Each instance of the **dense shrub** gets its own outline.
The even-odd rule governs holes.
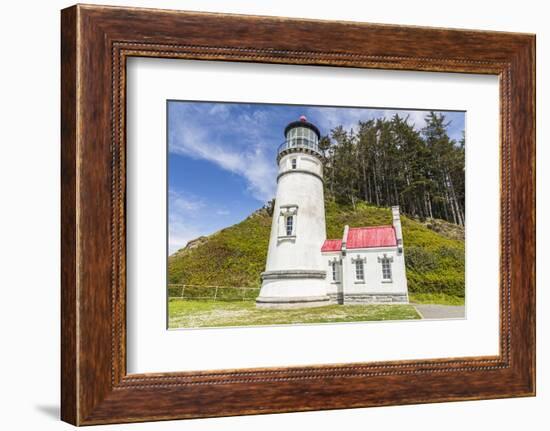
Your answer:
[[[453,296],[464,297],[465,293],[464,273],[460,272],[430,273],[418,273],[414,271],[407,271],[407,277],[409,292],[414,293],[442,293]]]
[[[406,248],[405,253],[406,268],[412,270],[419,272],[424,272],[431,271],[437,268],[437,258],[436,254],[430,251],[420,247],[416,246],[413,246]]]
[[[180,286],[169,286],[168,289],[168,297],[181,297],[182,295],[182,287]]]
[[[439,259],[439,266],[442,268],[458,270],[464,271],[465,265],[465,255],[464,248],[451,247],[447,246],[440,246],[437,251]]]

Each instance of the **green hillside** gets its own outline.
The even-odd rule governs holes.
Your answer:
[[[264,270],[271,225],[271,217],[266,209],[262,209],[254,213],[242,222],[222,230],[208,237],[201,238],[169,257],[169,283],[178,284],[237,286],[259,287],[260,283],[260,273]],[[438,295],[454,297],[459,304],[464,299],[464,241],[462,228],[439,220],[420,222],[402,215],[402,221],[409,292],[421,301],[423,297],[434,297]],[[355,207],[338,204],[327,199],[326,208],[327,238],[340,238],[346,223],[352,227],[391,224],[391,210],[361,203]]]

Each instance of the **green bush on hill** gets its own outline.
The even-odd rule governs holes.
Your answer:
[[[168,288],[168,297],[181,297],[183,288],[181,285],[169,285]]]
[[[421,247],[415,246],[407,247],[406,256],[407,263],[406,264],[409,270],[421,273],[425,272],[429,272],[437,269],[438,265],[438,261],[436,253],[428,251]]]
[[[259,287],[261,273],[265,268],[271,225],[271,217],[265,209],[261,209],[236,225],[224,229],[208,237],[195,247],[182,249],[169,257],[169,284],[214,285],[240,287]],[[402,221],[409,293],[414,294],[442,294],[460,298],[464,298],[464,241],[432,230],[427,225],[402,215]],[[325,204],[326,214],[327,238],[341,238],[346,224],[353,227],[391,224],[391,209],[381,208],[361,202],[355,206],[339,204],[328,198]],[[198,288],[197,296],[203,296]],[[227,291],[223,295],[231,293]]]
[[[208,237],[206,241],[194,248],[180,250],[168,258],[168,277],[169,283],[200,285],[213,285],[243,287],[259,287],[260,283],[259,277],[265,267],[271,224],[271,218],[265,210],[260,210],[238,224],[224,229]]]

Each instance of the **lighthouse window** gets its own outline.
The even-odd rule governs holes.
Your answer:
[[[281,210],[278,222],[278,237],[282,240],[294,240],[296,233],[296,219],[298,210],[298,206],[294,204],[285,204],[280,207]]]
[[[297,162],[296,158],[293,158],[291,161],[291,165],[292,169],[296,169],[297,165]]]
[[[293,216],[287,216],[286,219],[286,234],[287,236],[291,236],[293,233]]]
[[[363,260],[359,259],[358,258],[355,262],[355,268],[356,276],[356,280],[363,281],[364,279],[364,264]]]
[[[333,281],[337,281],[337,262],[335,261],[333,262],[331,262],[332,274],[332,279]]]
[[[384,258],[381,260],[382,268],[382,276],[383,280],[387,281],[391,281],[392,277],[392,275],[391,262],[389,258]]]

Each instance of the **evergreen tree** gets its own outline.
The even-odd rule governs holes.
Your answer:
[[[347,131],[340,126],[330,131],[330,135],[322,138],[320,144],[325,170],[325,184],[327,193],[333,196],[339,202],[355,205],[359,199],[381,206],[400,205],[403,212],[419,218],[441,218],[460,225],[464,225],[465,215],[465,182],[464,178],[465,146],[464,134],[459,142],[450,139],[447,131],[449,124],[445,120],[445,115],[431,112],[425,117],[425,126],[419,132],[404,118],[396,114],[390,120],[383,118],[359,122],[357,132],[353,130]]]

